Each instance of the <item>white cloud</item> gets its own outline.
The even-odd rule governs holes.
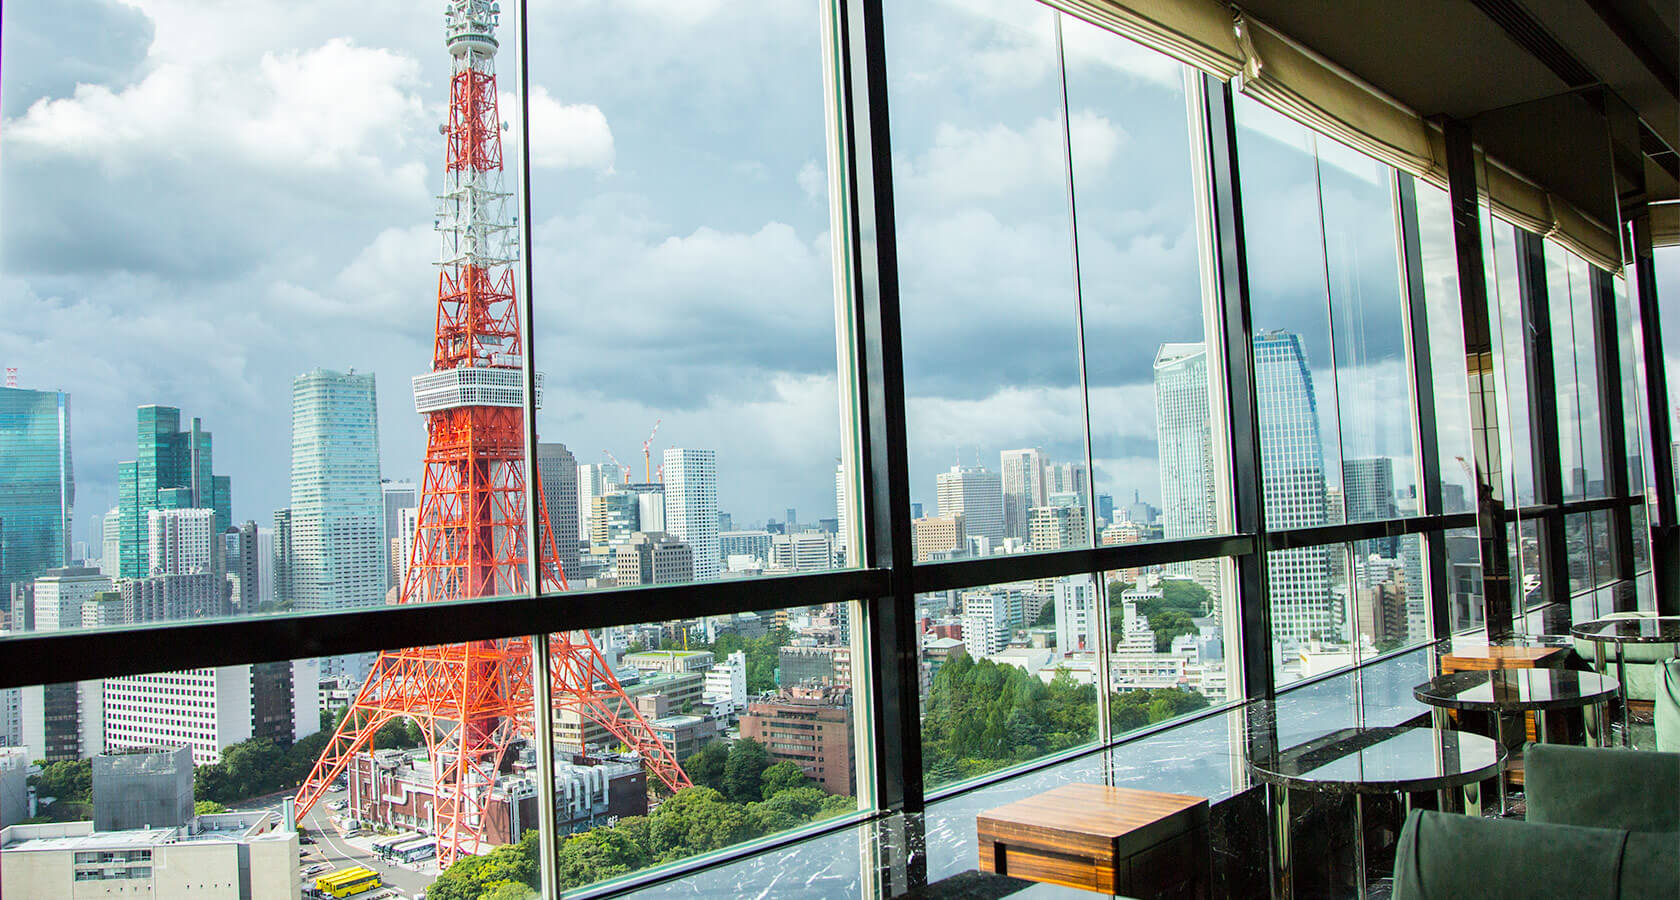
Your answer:
[[[944,197],[981,198],[1003,197],[1025,189],[1053,187],[1062,183],[1065,167],[1062,129],[1059,120],[1042,116],[1020,130],[1000,123],[979,130],[942,122],[936,127],[931,147],[910,166],[910,185]],[[1124,130],[1107,118],[1085,110],[1074,114],[1069,125],[1073,149],[1081,174],[1099,175],[1115,158],[1127,139]]]
[[[539,168],[560,169],[578,168],[591,169],[610,174],[615,160],[614,138],[604,113],[594,104],[565,104],[554,98],[544,86],[536,85],[531,88],[530,104],[532,165]],[[498,100],[503,119],[510,124],[509,144],[518,140],[518,100],[513,94],[503,93]]]
[[[802,191],[812,200],[826,200],[828,189],[828,179],[826,168],[814,160],[807,160],[801,168],[796,177],[797,182]]]
[[[359,47],[347,39],[335,38],[310,51],[265,54],[242,68],[225,63],[194,67],[179,63],[162,63],[139,82],[116,92],[102,85],[78,85],[72,98],[42,99],[5,125],[5,140],[26,153],[69,156],[98,161],[110,172],[129,173],[157,159],[187,162],[200,157],[237,158],[271,168],[357,171],[403,182],[416,173],[402,167],[401,153],[425,113],[418,93],[419,67],[412,59],[390,50]]]

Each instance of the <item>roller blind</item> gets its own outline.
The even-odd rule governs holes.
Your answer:
[[[1234,27],[1244,59],[1238,84],[1241,92],[1326,135],[1394,167],[1443,188],[1446,184],[1444,137],[1436,126],[1345,70],[1249,15],[1239,12],[1234,15]],[[1480,172],[1479,186],[1492,211],[1506,221],[1553,239],[1601,267],[1619,272],[1623,260],[1615,230],[1581,212],[1575,205],[1547,191],[1491,158]]]
[[[1227,4],[1216,0],[1045,0],[1049,5],[1118,33],[1226,81],[1238,74],[1243,62],[1232,26],[1232,14]]]
[[[1680,246],[1680,204],[1674,203],[1653,204],[1649,207],[1652,244],[1657,247],[1667,247]]]

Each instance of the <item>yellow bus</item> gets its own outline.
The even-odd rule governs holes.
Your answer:
[[[322,893],[335,898],[344,898],[380,887],[382,883],[379,874],[370,868],[358,866],[332,872],[322,876],[316,880],[316,889]]]

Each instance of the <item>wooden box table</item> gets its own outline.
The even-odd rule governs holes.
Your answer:
[[[1106,893],[1140,897],[1207,897],[1209,888],[1208,802],[1205,798],[1088,784],[1071,784],[985,812],[978,817],[979,866],[982,871]]]
[[[1484,645],[1458,649],[1440,658],[1441,674],[1446,675],[1467,671],[1562,667],[1570,648],[1566,646],[1494,645]]]

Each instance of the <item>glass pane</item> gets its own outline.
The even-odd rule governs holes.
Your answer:
[[[1582,470],[1572,487],[1566,482],[1566,492],[1577,492],[1588,498],[1606,497],[1603,420],[1600,410],[1601,394],[1598,372],[1598,340],[1592,297],[1592,280],[1598,276],[1598,270],[1578,256],[1570,254],[1568,258],[1575,351],[1575,382],[1577,386],[1582,450]]]
[[[1580,500],[1586,496],[1586,469],[1583,460],[1582,408],[1592,382],[1583,383],[1576,362],[1578,353],[1593,346],[1591,328],[1583,335],[1577,331],[1574,313],[1574,268],[1568,254],[1554,245],[1545,247],[1546,285],[1553,353],[1555,394],[1563,500]]]
[[[427,450],[427,419],[416,414],[410,379],[433,369],[439,316],[440,192],[447,191],[446,138],[438,133],[455,68],[467,64],[445,47],[445,23],[431,17],[347,16],[331,6],[257,13],[239,5],[105,6],[70,15],[15,4],[6,10],[4,209],[0,211],[0,254],[6,262],[19,389],[0,389],[0,416],[31,423],[27,445],[0,448],[39,467],[25,499],[0,501],[6,528],[0,591],[57,567],[84,563],[152,591],[171,590],[155,579],[204,577],[217,597],[194,615],[322,611],[381,605],[399,585],[392,549],[402,525],[385,512],[425,506],[416,491]],[[518,498],[525,480],[517,420],[524,393],[517,358],[499,357],[484,372],[500,386],[499,498]],[[475,170],[489,188],[518,163],[517,149],[488,128]],[[495,99],[493,48],[477,45],[478,103]],[[518,522],[499,516],[496,554],[517,543]],[[494,578],[473,586],[472,595],[517,592],[520,586]]]
[[[928,788],[935,788],[1090,743],[1097,739],[1098,648],[1101,644],[1102,604],[1095,581],[1088,575],[920,594],[916,600],[921,632],[923,767]]]
[[[561,810],[558,876],[562,892],[856,811],[860,760],[869,754],[857,714],[853,632],[855,604],[833,604],[642,624],[552,636],[556,797]]]
[[[848,494],[849,473],[835,471],[842,449],[835,330],[835,290],[822,66],[822,10],[817,6],[715,4],[676,13],[657,4],[584,4],[539,0],[531,5],[532,220],[536,293],[534,359],[549,381],[537,424],[544,440],[564,443],[577,470],[577,489],[545,500],[557,543],[575,540],[579,550],[570,585],[600,587],[829,569],[847,558],[838,498]],[[659,556],[691,556],[660,572]],[[644,48],[634,59],[621,55],[624,47]]]
[[[1609,511],[1598,511],[1590,514],[1592,531],[1593,585],[1598,586],[1607,585],[1616,579],[1615,562],[1611,552],[1611,517]]]
[[[1621,369],[1621,388],[1627,456],[1628,487],[1631,494],[1650,496],[1645,465],[1649,455],[1649,431],[1646,425],[1647,407],[1641,386],[1644,382],[1643,342],[1634,327],[1637,320],[1636,303],[1628,288],[1628,276],[1615,276],[1613,283],[1617,322],[1617,336]]]
[[[1439,513],[1450,514],[1475,510],[1474,454],[1470,431],[1470,414],[1458,277],[1449,194],[1423,182],[1414,182],[1416,187],[1421,261],[1428,326],[1428,331],[1442,487],[1442,505]],[[1419,398],[1422,403],[1430,402],[1430,398]]]
[[[357,894],[389,890],[411,897],[429,891],[439,879],[460,883],[468,870],[490,868],[522,890],[538,891],[537,747],[533,739],[530,640],[510,640],[388,651],[373,666],[376,687],[363,695],[322,678],[321,660],[310,659],[160,672],[18,689],[23,721],[22,745],[0,750],[0,774],[27,777],[39,802],[34,818],[8,824],[0,861],[9,884],[33,885],[38,896],[80,896],[83,882],[103,882],[116,893],[167,896],[181,883],[250,884],[310,893],[354,882]],[[482,690],[470,716],[426,703],[425,675],[459,669],[470,654]],[[605,797],[560,806],[558,822],[570,827],[579,811],[604,813]],[[610,776],[615,802],[629,802],[621,785],[643,778],[637,773]],[[26,776],[9,764],[40,765]]]
[[[1139,572],[1110,573],[1106,588],[1110,642],[1110,723],[1113,736],[1237,698],[1227,670],[1237,651],[1222,623],[1234,620],[1236,612],[1228,560],[1216,559],[1187,563],[1188,573],[1174,571],[1174,566],[1155,567]]]
[[[1356,638],[1348,575],[1349,545],[1335,544],[1268,552],[1267,557],[1273,638],[1275,683],[1282,685],[1357,663],[1361,656],[1374,652],[1374,645],[1364,644],[1363,635]]]
[[[1660,323],[1680,323],[1680,246],[1653,249],[1653,271],[1656,288],[1658,309],[1654,312]],[[1669,327],[1662,330],[1665,372],[1680,373],[1680,327]],[[1669,413],[1671,436],[1680,436],[1680,379],[1672,375],[1667,378],[1669,395],[1667,405]],[[1676,490],[1680,493],[1680,478],[1676,478]],[[1680,440],[1676,440],[1676,447],[1670,450],[1680,448]],[[1675,453],[1674,458],[1680,461],[1680,453]],[[1680,471],[1680,462],[1676,462],[1676,471]]]
[[[1446,573],[1448,581],[1448,599],[1452,633],[1458,634],[1485,626],[1479,540],[1475,529],[1460,529],[1446,532]]]
[[[1375,401],[1340,403],[1342,499],[1346,522],[1397,518],[1399,496],[1415,497],[1417,475],[1414,445],[1415,416],[1407,340],[1409,328],[1399,263],[1392,169],[1330,140],[1319,140],[1319,175],[1335,360],[1336,395]],[[1395,544],[1384,548],[1392,557]]]
[[[1221,531],[1216,491],[1224,468],[1216,449],[1226,442],[1222,411],[1223,384],[1217,342],[1207,329],[1199,262],[1194,169],[1202,162],[1191,150],[1183,67],[1106,30],[1064,16],[1069,104],[1076,139],[1072,154],[1091,417],[1099,540],[1106,544],[1200,536]],[[1124,123],[1126,140],[1117,148],[1080,134],[1101,122]],[[1014,469],[1032,462],[1009,451],[1004,460],[1006,517],[1014,500]]]
[[[1354,615],[1362,645],[1368,645],[1377,653],[1386,653],[1430,638],[1428,623],[1428,595],[1424,584],[1422,539],[1417,535],[1403,535],[1392,538],[1358,542],[1354,543]]]
[[[1535,503],[1532,435],[1529,424],[1529,400],[1522,309],[1517,270],[1517,230],[1507,223],[1493,218],[1484,207],[1482,217],[1484,251],[1489,282],[1490,324],[1494,331],[1494,367],[1501,376],[1497,391],[1502,458],[1505,464],[1505,500],[1508,507],[1526,506]]]
[[[1591,525],[1588,513],[1567,514],[1564,518],[1564,532],[1567,551],[1566,555],[1569,578],[1569,593],[1573,595],[1590,588],[1593,583],[1592,540]]]
[[[1091,482],[1086,455],[1058,58],[1054,38],[1056,13],[1041,4],[1021,1],[983,6],[950,2],[893,5],[885,17],[893,157],[912,498],[924,507],[924,529],[949,535],[960,529],[963,539],[947,555],[985,555],[1000,551],[1052,550],[1091,544]],[[1072,144],[1083,174],[1096,186],[1127,184],[1126,136],[1138,123],[1117,121],[1109,109],[1080,106],[1071,120]],[[954,59],[993,60],[993,65],[952,65]]]
[[[1265,518],[1270,531],[1343,521],[1335,380],[1330,366],[1333,362],[1317,150],[1320,141],[1313,133],[1255,102],[1240,99],[1236,108],[1249,265]],[[1319,596],[1321,583],[1315,580],[1302,585],[1309,596]],[[1273,578],[1274,584],[1293,585],[1294,578]]]

